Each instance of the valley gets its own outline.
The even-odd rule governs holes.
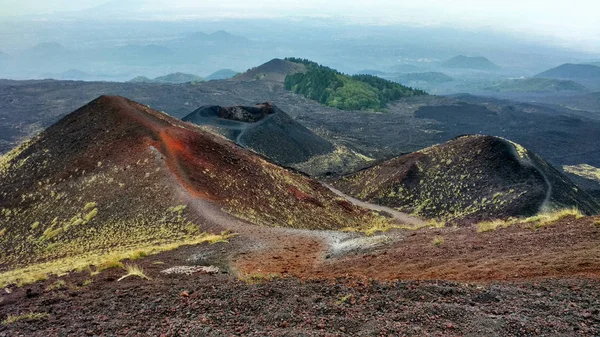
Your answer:
[[[0,336],[109,335],[137,336],[392,335],[542,335],[593,336],[600,333],[598,291],[600,287],[600,182],[595,175],[600,163],[600,124],[592,109],[575,111],[556,102],[536,103],[465,94],[437,96],[367,75],[351,77],[305,60],[275,59],[231,78],[205,81],[181,73],[168,81],[95,82],[44,80],[0,80],[0,250]],[[447,68],[498,71],[499,67],[487,59],[458,57],[443,65]]]

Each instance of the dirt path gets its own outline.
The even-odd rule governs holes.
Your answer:
[[[360,200],[347,195],[331,186],[323,182],[322,185],[328,188],[334,193],[339,196],[344,198],[348,201],[357,206],[377,211],[380,211],[388,213],[393,216],[394,219],[402,223],[407,224],[416,225],[416,226],[425,224],[426,222],[416,217],[411,216],[406,213],[400,212],[389,207],[374,204],[366,202]]]

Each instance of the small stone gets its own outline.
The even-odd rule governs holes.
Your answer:
[[[188,291],[184,291],[182,292],[181,292],[180,296],[185,297],[189,297],[189,293]]]

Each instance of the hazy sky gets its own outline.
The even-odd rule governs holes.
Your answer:
[[[176,0],[169,1],[145,0],[119,0],[110,3],[112,7],[116,6],[143,13],[160,13],[162,19],[173,19],[182,18],[182,14],[189,16],[212,17],[239,16],[243,17],[262,16],[339,16],[353,20],[378,21],[387,23],[404,22],[419,24],[448,24],[464,27],[493,27],[497,29],[520,33],[524,35],[539,34],[577,43],[599,44],[589,49],[600,49],[600,1],[596,0],[449,0],[442,1],[426,0],[401,1],[397,0],[330,0],[326,1],[308,0]],[[7,16],[79,10],[107,3],[107,0],[17,0],[0,0],[1,15]]]

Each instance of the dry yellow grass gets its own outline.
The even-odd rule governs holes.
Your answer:
[[[8,317],[4,320],[2,322],[3,325],[6,325],[20,321],[31,321],[47,319],[50,315],[46,313],[34,313],[32,312],[30,313],[18,315],[8,315]]]
[[[57,275],[77,270],[82,271],[87,269],[91,266],[102,266],[121,267],[117,264],[124,260],[129,259],[133,256],[137,256],[141,250],[147,255],[151,255],[176,249],[182,246],[206,243],[227,242],[228,239],[236,235],[228,232],[220,234],[204,234],[170,243],[156,244],[149,243],[143,246],[129,247],[119,247],[110,252],[96,252],[67,257],[57,260],[29,265],[29,266],[0,273],[0,287],[6,287],[7,285],[16,284],[20,286],[33,283],[46,279],[48,275],[52,274]]]
[[[124,268],[127,272],[127,273],[116,281],[120,281],[126,278],[134,276],[142,278],[142,279],[151,280],[144,272],[144,271],[140,266],[133,264],[126,264]]]
[[[581,218],[585,216],[579,209],[573,208],[566,208],[551,212],[543,213],[537,215],[533,217],[528,218],[523,221],[525,223],[533,223],[533,229],[538,228],[549,225],[557,221],[569,216],[573,216],[577,219]]]
[[[373,218],[374,219],[367,223],[367,225],[358,227],[348,227],[343,229],[343,231],[348,232],[362,232],[367,236],[371,236],[379,232],[383,233],[388,231],[392,229],[409,230],[417,230],[425,228],[446,228],[446,223],[442,221],[434,220],[430,220],[430,221],[420,225],[416,225],[396,224],[392,223],[390,219],[382,216],[378,216]]]
[[[499,219],[483,222],[476,224],[477,232],[481,233],[483,232],[494,231],[500,228],[506,228],[515,224],[521,223],[524,224],[531,224],[534,229],[546,226],[554,223],[566,217],[571,216],[575,217],[577,219],[581,218],[585,216],[581,211],[575,208],[566,208],[548,212],[544,212],[534,216],[522,219],[511,218],[504,220]]]
[[[482,222],[477,224],[477,232],[481,233],[482,232],[494,231],[498,229],[499,228],[506,228],[518,222],[518,220],[516,219],[511,219],[505,220],[498,219],[489,221]]]
[[[570,166],[566,165],[563,166],[564,171],[573,174],[580,176],[587,179],[598,181],[600,182],[600,169],[590,165],[586,164],[582,164],[578,165],[574,165]]]

